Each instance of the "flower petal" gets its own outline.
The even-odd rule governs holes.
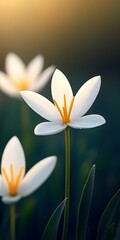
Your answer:
[[[21,91],[20,93],[27,104],[37,113],[44,118],[50,121],[55,121],[60,119],[60,117],[59,113],[56,109],[56,108],[53,103],[52,103],[47,99],[41,95],[31,91]]]
[[[99,115],[93,114],[94,115],[90,115],[84,116],[76,120],[75,120],[69,124],[68,124],[70,127],[82,129],[85,128],[92,128],[102,125],[106,122],[104,118],[103,117]]]
[[[22,77],[26,74],[25,70],[26,72],[26,68],[23,62],[20,57],[13,53],[9,53],[6,58],[5,65],[7,74],[15,80],[18,78]]]
[[[51,89],[53,100],[57,100],[56,101],[61,109],[62,107],[63,109],[64,103],[64,95],[66,96],[67,108],[69,108],[71,101],[73,97],[73,93],[70,85],[69,82],[63,73],[57,69],[54,73],[53,76],[51,85]]]
[[[4,196],[8,194],[8,190],[7,186],[4,181],[2,176],[0,173],[0,196]]]
[[[12,163],[14,172],[14,177],[16,177],[17,176],[19,172],[21,167],[24,167],[23,173],[22,174],[22,178],[25,172],[25,158],[25,157],[23,149],[21,144],[18,138],[14,136],[14,137],[11,138],[7,144],[4,150],[2,157],[1,168],[1,173],[3,168],[4,168],[7,173],[7,175],[8,175],[10,179],[11,175],[10,177],[10,166]],[[4,174],[3,177],[4,179]]]
[[[68,126],[62,123],[54,122],[44,122],[39,124],[35,127],[34,133],[37,135],[50,135],[58,133],[64,130],[64,129]]]
[[[13,96],[12,97],[19,95],[17,96],[20,96],[19,92],[18,92],[14,86],[13,86],[9,80],[9,79],[6,74],[5,74],[2,72],[0,72],[0,90],[1,90],[6,94],[9,96]]]
[[[51,156],[44,159],[36,164],[30,169],[21,183],[19,187],[18,192],[23,197],[28,195],[35,191],[35,190],[43,184],[50,175],[52,172],[55,166],[56,162],[56,158],[55,156]]]
[[[2,183],[2,175],[0,173],[0,196],[4,195],[3,194]]]
[[[32,58],[31,62],[28,64],[26,71],[27,69],[27,73],[31,80],[31,82],[35,82],[34,81],[38,76],[39,74],[42,70],[44,63],[44,57],[41,55],[36,56],[33,60]]]
[[[87,112],[95,100],[98,94],[100,87],[101,83],[101,79],[100,76],[95,76],[97,77],[94,77],[89,80],[80,88],[75,97],[73,107],[71,113],[71,120],[82,116]]]
[[[31,85],[30,90],[35,91],[35,92],[40,90],[43,89],[43,88],[47,83],[53,73],[55,69],[55,67],[53,66],[51,66],[49,67],[42,72],[40,76],[41,77],[38,77],[37,81],[36,81]]]
[[[2,201],[7,204],[8,204],[14,203],[20,200],[21,198],[22,197],[18,195],[16,196],[6,196],[2,197]]]

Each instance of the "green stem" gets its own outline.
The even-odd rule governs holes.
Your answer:
[[[15,206],[16,205],[12,204],[10,206],[10,238],[11,240],[15,240]]]
[[[70,131],[68,126],[65,130],[65,139],[66,155],[66,165],[65,180],[65,198],[67,198],[64,212],[64,218],[63,231],[62,240],[66,240],[67,238],[68,227],[69,213],[69,201],[70,185]]]

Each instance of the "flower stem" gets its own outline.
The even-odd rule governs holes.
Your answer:
[[[70,184],[70,131],[68,126],[65,130],[65,139],[66,155],[66,165],[65,180],[65,198],[67,198],[64,212],[64,218],[63,231],[62,240],[66,240],[67,238],[68,227],[69,213],[69,200]]]
[[[11,240],[15,240],[15,204],[11,204],[10,207],[10,238]]]

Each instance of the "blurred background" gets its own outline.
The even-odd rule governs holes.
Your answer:
[[[77,209],[78,203],[82,188],[92,164],[96,164],[96,178],[94,191],[89,219],[89,240],[95,238],[99,220],[104,208],[112,196],[120,188],[120,123],[119,119],[120,115],[120,2],[116,0],[111,0],[107,1],[101,0],[56,0],[33,0],[29,1],[19,0],[0,0],[0,70],[5,72],[5,58],[8,52],[13,52],[19,55],[27,65],[33,57],[39,54],[43,54],[45,58],[45,67],[53,64],[65,74],[69,80],[73,89],[74,94],[84,82],[96,75],[101,75],[102,79],[102,84],[100,92],[95,102],[88,113],[97,113],[103,115],[106,120],[106,124],[98,128],[85,130],[75,130],[71,129],[71,181],[70,230],[70,234],[69,239],[74,239]],[[65,159],[64,134],[63,132],[56,135],[43,137],[35,136],[33,132],[35,126],[43,120],[26,105],[22,99],[11,98],[0,91],[0,157],[6,144],[12,136],[16,135],[22,143],[25,151],[28,169],[39,160],[50,155],[57,155],[58,159],[57,166],[54,172],[41,188],[33,194],[17,204],[17,227],[18,239],[40,239],[42,233],[48,220],[52,213],[58,205],[64,198],[64,179]],[[9,232],[6,230],[9,225],[9,207],[0,202],[0,239],[9,239]],[[41,93],[51,100],[50,85],[50,81]]]

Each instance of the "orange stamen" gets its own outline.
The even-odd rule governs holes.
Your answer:
[[[67,108],[66,97],[64,93],[64,105],[63,109],[64,117],[64,122],[67,123],[68,119],[67,112]]]
[[[5,169],[3,168],[2,167],[2,172],[5,178],[8,185],[9,185],[9,179]]]
[[[64,116],[59,106],[56,101],[57,100],[54,100],[54,104],[55,104],[60,114],[63,121],[64,123]]]
[[[10,168],[11,178],[11,182],[14,182],[14,173],[13,166],[14,165],[10,164]]]
[[[68,119],[70,119],[70,116],[72,109],[74,101],[74,96],[71,101],[68,113]]]
[[[24,169],[24,167],[21,167],[15,180],[13,165],[13,164],[10,164],[10,180],[7,173],[5,169],[6,168],[2,168],[2,174],[3,174],[5,179],[8,186],[9,193],[11,196],[15,196],[17,194],[17,190],[22,176]]]
[[[57,102],[56,101],[55,99],[54,102],[54,103],[58,110],[61,116],[63,123],[67,123],[70,122],[70,116],[72,109],[74,100],[74,96],[72,99],[68,110],[67,107],[66,95],[64,93],[64,105],[62,109],[62,111],[60,108]]]
[[[20,181],[23,173],[24,167],[21,167],[21,168],[16,178],[16,184],[15,182],[16,188],[18,188],[19,184]]]

